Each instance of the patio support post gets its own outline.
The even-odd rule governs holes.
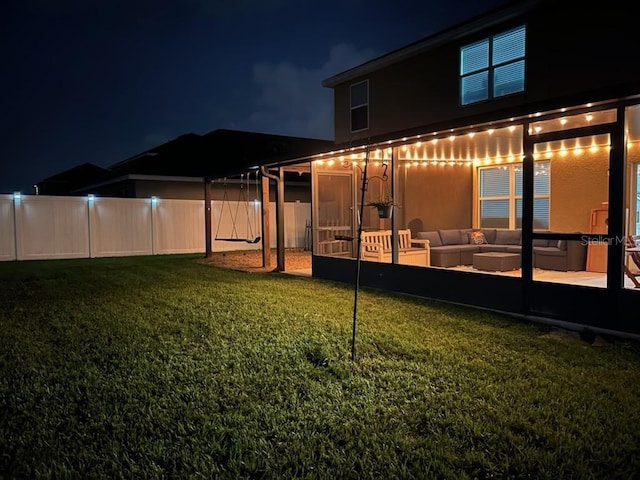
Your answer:
[[[625,166],[625,133],[624,129],[625,117],[625,107],[620,106],[617,110],[617,120],[611,133],[610,142],[611,147],[609,159],[608,197],[608,234],[610,239],[607,254],[607,289],[612,298],[611,305],[615,305],[616,292],[624,285],[623,260],[624,252],[624,235],[628,233],[625,229],[625,210],[624,201],[626,190],[624,164]],[[620,318],[616,313],[615,317]]]
[[[205,226],[205,258],[212,258],[212,239],[211,196],[211,177],[204,177],[204,204]]]
[[[276,211],[277,233],[277,271],[285,271],[285,240],[284,209],[285,195],[284,172],[281,166],[278,170],[279,180],[277,183],[277,198]]]
[[[531,296],[530,292],[533,285],[533,213],[534,191],[534,143],[533,139],[529,133],[529,122],[525,122],[523,126],[523,183],[522,200],[523,204],[522,209],[522,225],[521,272],[523,284],[523,311],[529,314],[531,307]]]
[[[278,168],[278,175],[274,175],[268,172],[267,167],[263,166],[262,165],[261,170],[262,175],[275,181],[277,186],[276,205],[276,225],[277,247],[277,265],[275,271],[284,271],[285,267],[284,248],[284,181],[282,168]]]
[[[270,226],[270,181],[268,177],[262,174],[261,181],[261,206],[262,228],[261,237],[262,235],[262,266],[266,268],[271,267]]]

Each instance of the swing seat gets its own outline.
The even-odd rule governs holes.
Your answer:
[[[261,239],[261,237],[257,237],[253,239],[232,238],[221,238],[217,237],[214,239],[218,241],[239,242],[244,242],[252,244],[258,243]]]

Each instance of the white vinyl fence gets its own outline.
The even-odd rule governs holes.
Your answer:
[[[0,195],[0,261],[21,260],[77,258],[205,252],[204,200],[145,199],[132,199],[97,197],[74,197],[19,195]],[[212,201],[212,221],[213,251],[262,249],[262,242],[253,243],[247,242],[261,235],[260,204]],[[310,204],[297,202],[285,204],[285,248],[304,248],[306,225],[310,218]],[[272,215],[270,237],[271,245],[275,247],[276,237],[275,204],[270,204]],[[215,237],[237,239],[237,241],[216,240]]]

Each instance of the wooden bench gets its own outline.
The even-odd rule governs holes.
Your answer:
[[[407,265],[430,266],[430,248],[428,240],[419,239],[412,239],[410,229],[398,230],[398,263]],[[392,230],[382,230],[380,231],[374,231],[362,232],[361,243],[361,259],[366,260],[391,263],[392,259]]]

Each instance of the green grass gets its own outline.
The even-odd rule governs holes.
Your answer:
[[[442,479],[491,478],[572,479],[640,479],[640,349],[635,342],[617,340],[598,348],[576,337],[487,312],[364,290],[360,293],[356,363],[350,357],[353,290],[350,286],[279,274],[249,274],[202,265],[196,256],[160,256],[134,258],[0,263],[0,478],[217,478]]]

